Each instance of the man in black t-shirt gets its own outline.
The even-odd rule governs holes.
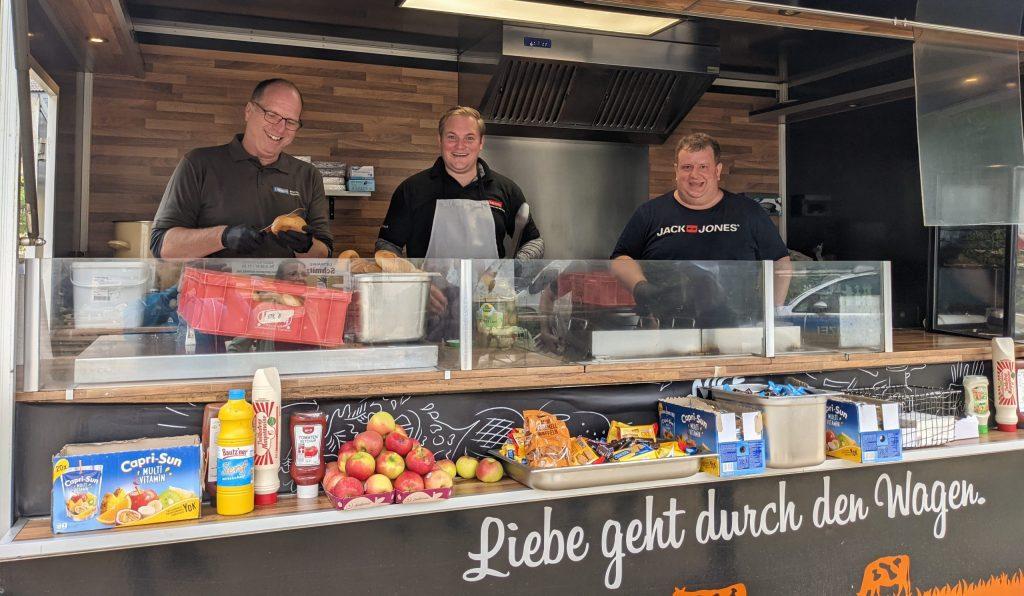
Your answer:
[[[665,296],[665,289],[658,279],[650,281],[637,260],[697,261],[702,260],[774,260],[778,270],[789,269],[788,251],[776,228],[762,208],[751,199],[722,190],[718,185],[722,170],[719,144],[709,135],[697,133],[683,137],[677,145],[674,165],[676,189],[640,205],[624,228],[612,253],[612,271],[633,294],[638,305],[653,307],[672,299]],[[680,266],[691,270],[691,281],[706,288],[701,293],[703,302],[712,305],[721,302],[715,295],[723,290],[703,268]],[[775,304],[781,304],[788,288],[788,277],[777,277],[775,287]]]

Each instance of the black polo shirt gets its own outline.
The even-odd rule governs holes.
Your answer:
[[[525,200],[522,190],[510,179],[490,169],[483,160],[478,160],[478,178],[464,187],[448,173],[444,166],[443,159],[439,157],[433,166],[408,178],[400,184],[393,194],[389,208],[378,237],[404,249],[408,258],[425,258],[430,239],[437,199],[462,199],[485,201],[489,204],[494,221],[498,256],[504,258],[504,237],[514,235],[515,216]],[[527,222],[519,241],[520,245],[541,236],[531,216]]]
[[[611,255],[612,259],[624,254],[636,260],[748,260],[777,260],[789,255],[777,229],[763,208],[750,198],[724,191],[724,196],[715,206],[704,210],[690,209],[679,203],[671,192],[649,200],[638,208],[623,230]]]
[[[248,224],[263,228],[270,225],[276,217],[300,209],[314,236],[332,250],[333,241],[328,218],[328,207],[321,175],[312,165],[283,153],[273,164],[262,166],[257,158],[247,153],[241,143],[242,135],[238,134],[229,144],[190,150],[177,166],[168,183],[156,214],[151,237],[151,248],[154,256],[159,256],[165,230],[175,227],[198,229],[224,225]],[[294,252],[270,238],[256,253],[241,256],[226,248],[208,257],[227,258],[242,256],[283,258],[294,257]]]

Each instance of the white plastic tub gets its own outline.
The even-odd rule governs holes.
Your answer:
[[[79,328],[133,328],[142,326],[144,307],[144,298],[151,275],[149,263],[122,260],[120,261],[76,262],[71,264],[71,279],[74,289],[74,327]]]

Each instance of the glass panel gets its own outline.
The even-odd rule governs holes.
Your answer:
[[[942,228],[938,233],[935,302],[935,329],[990,337],[1003,335],[1003,301],[1005,292],[1006,256],[1006,236],[1009,228],[996,226]]]
[[[884,330],[881,262],[868,262],[794,261],[787,268],[779,267],[775,275],[775,284],[788,284],[783,303],[775,308],[775,354],[828,350],[856,350],[879,351],[884,349]]]
[[[265,366],[277,366],[282,374],[307,374],[399,369],[436,368],[444,350],[458,352],[458,262],[397,261],[383,274],[373,261],[340,261],[333,259],[204,259],[187,261],[54,259],[42,261],[40,388],[56,389],[85,384],[208,378],[244,377]],[[445,340],[453,340],[454,347],[445,347]]]
[[[473,369],[526,367],[663,358],[764,355],[766,296],[762,262],[742,262],[435,260],[236,259],[158,260],[41,259],[38,321],[40,390],[58,390],[81,385],[248,377],[259,367],[276,366],[284,375],[407,370],[459,370],[462,343],[471,339],[470,362]],[[879,263],[817,263],[795,263],[791,270],[775,272],[776,296],[790,296],[776,311],[776,351],[882,349]],[[471,271],[465,293],[472,302],[460,305],[463,262]],[[638,280],[647,285],[635,293],[627,289]],[[470,323],[463,338],[462,320]]]
[[[1024,139],[1022,131],[1018,44],[986,39],[984,45],[963,45],[964,40],[934,31],[926,31],[914,42],[914,57],[919,153],[925,226],[938,226],[1021,223],[1024,187],[1021,182],[1024,165]],[[933,15],[949,13],[951,23],[958,20],[954,15],[980,14],[986,11],[964,10],[961,4],[937,0],[919,3],[919,14],[924,10]],[[1019,28],[1021,20],[1021,3],[1005,3],[995,12],[1006,13],[1004,22]],[[992,9],[993,2],[984,2],[985,7]]]
[[[649,285],[639,306],[623,280],[632,278],[634,272],[622,270],[623,261],[535,261],[524,263],[505,261],[474,261],[473,297],[473,368],[548,366],[565,363],[690,356],[763,354],[764,300],[761,262],[674,262],[662,261],[630,262]]]
[[[1019,341],[1024,339],[1024,229],[1017,232],[1015,248],[1016,253],[1015,264],[1016,269],[1015,274],[1014,296],[1015,308],[1015,314],[1014,337]]]

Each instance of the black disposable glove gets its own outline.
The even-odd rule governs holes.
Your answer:
[[[633,287],[633,294],[634,300],[638,306],[650,308],[658,305],[662,299],[663,289],[647,281],[640,281]]]
[[[280,244],[296,253],[308,253],[312,247],[313,243],[313,235],[308,232],[309,228],[307,225],[302,232],[294,231],[283,231],[276,235]]]
[[[255,226],[247,225],[227,226],[222,234],[221,241],[224,247],[236,253],[244,255],[250,254],[262,245],[266,238],[266,233]]]

